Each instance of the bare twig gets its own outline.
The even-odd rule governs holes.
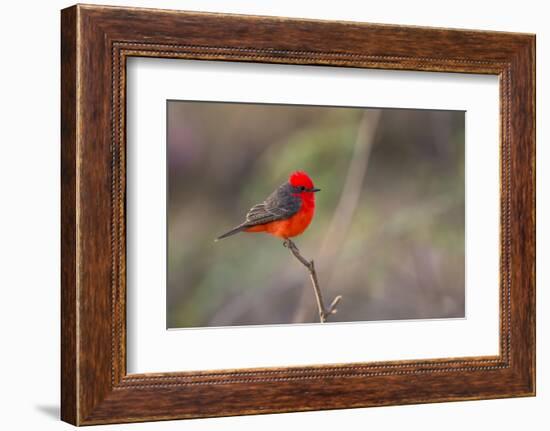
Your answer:
[[[346,237],[356,209],[359,202],[370,157],[370,153],[374,142],[382,110],[367,110],[362,117],[357,132],[353,155],[350,160],[344,185],[340,194],[340,199],[336,207],[325,236],[320,247],[318,258],[330,286],[334,273],[335,264]],[[293,321],[298,322],[303,320],[307,312],[307,298],[304,290],[299,300]]]
[[[287,247],[300,262],[308,269],[316,297],[320,321],[321,323],[325,323],[328,317],[333,314],[336,314],[337,310],[336,307],[342,298],[341,294],[335,297],[328,308],[326,308],[320,288],[313,260],[309,261],[301,255],[299,250],[293,241],[288,239],[283,243],[285,247]]]

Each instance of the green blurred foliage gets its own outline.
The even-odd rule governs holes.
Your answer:
[[[303,255],[316,260],[322,290],[326,299],[343,294],[338,314],[331,317],[331,322],[456,317],[464,317],[464,112],[453,111],[383,109],[377,124],[365,175],[360,180],[360,197],[344,236],[335,240],[336,253],[330,260],[318,261],[339,204],[356,145],[359,125],[363,118],[378,111],[370,109],[169,101],[168,106],[168,261],[167,327],[182,327],[299,323],[318,322],[314,297],[307,273],[278,239],[262,234],[240,234],[215,243],[214,238],[242,221],[248,209],[265,198],[276,187],[287,180],[289,174],[298,169],[307,171],[322,191],[317,194],[315,218],[308,230],[295,240]]]

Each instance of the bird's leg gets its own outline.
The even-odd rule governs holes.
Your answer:
[[[324,323],[329,316],[336,313],[337,311],[336,307],[343,296],[337,295],[331,303],[328,309],[325,306],[322,294],[320,288],[314,262],[313,260],[309,261],[302,256],[299,250],[293,241],[288,238],[283,243],[284,247],[288,248],[299,261],[308,269],[316,297],[318,308],[319,316],[321,323]]]

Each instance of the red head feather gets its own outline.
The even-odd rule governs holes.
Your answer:
[[[301,171],[297,171],[293,173],[289,176],[289,181],[292,186],[303,186],[311,190],[314,186],[313,182],[311,179],[305,172]]]

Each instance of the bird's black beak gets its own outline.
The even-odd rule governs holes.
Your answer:
[[[313,188],[309,191],[316,193],[314,192],[318,192],[322,190],[318,188]]]

